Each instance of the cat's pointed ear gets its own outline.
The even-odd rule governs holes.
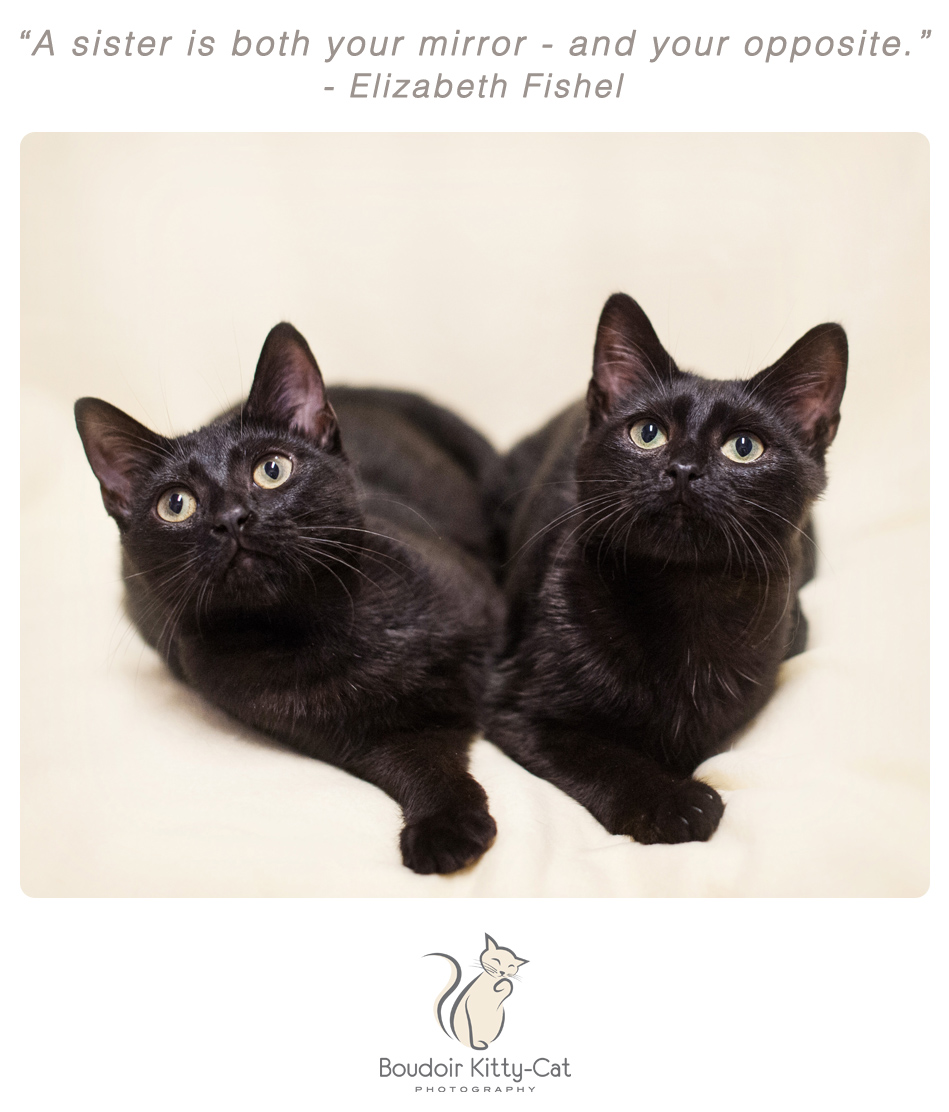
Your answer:
[[[529,963],[529,959],[521,959],[516,957],[514,959],[518,967]]]
[[[99,480],[103,502],[108,513],[121,525],[125,524],[131,511],[136,478],[150,468],[167,450],[165,438],[153,432],[114,406],[99,399],[86,397],[77,401],[74,408],[76,422],[86,455],[93,471]]]
[[[299,432],[313,439],[323,451],[334,452],[340,450],[340,436],[336,416],[328,400],[322,376],[315,359],[304,337],[289,323],[280,323],[271,330],[263,345],[245,410],[248,417],[256,417]]]
[[[626,294],[614,294],[607,300],[600,317],[595,344],[593,374],[588,390],[587,404],[591,420],[598,421],[610,415],[623,397],[635,392],[638,386],[658,380],[668,380],[676,370],[674,362],[663,347],[647,316],[638,304]]]
[[[485,936],[485,950],[494,950],[498,949],[498,945],[491,936],[486,933]]]
[[[796,342],[778,361],[749,380],[749,387],[755,396],[764,399],[791,417],[803,434],[813,453],[820,459],[836,435],[840,419],[840,404],[845,389],[848,360],[848,345],[845,331],[838,324],[826,323],[814,327]]]

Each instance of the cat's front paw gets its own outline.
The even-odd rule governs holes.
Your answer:
[[[715,790],[699,780],[672,781],[650,800],[639,803],[633,812],[622,819],[611,832],[625,834],[644,844],[664,843],[668,844],[692,841],[707,841],[716,830],[724,812],[725,804]]]
[[[404,865],[420,874],[449,874],[476,862],[489,847],[497,834],[496,824],[486,808],[463,812],[443,811],[407,823],[401,832],[400,843]]]

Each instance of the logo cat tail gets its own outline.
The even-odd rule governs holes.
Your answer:
[[[449,955],[437,951],[424,956],[440,956],[444,958],[451,964],[453,971],[451,978],[445,988],[436,999],[434,1007],[434,1014],[443,1032],[450,1038],[454,1037],[446,1027],[442,1019],[442,1009],[445,1001],[458,986],[461,978],[461,969],[457,961]]]

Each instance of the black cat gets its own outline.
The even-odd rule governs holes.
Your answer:
[[[808,510],[825,486],[824,455],[837,430],[848,356],[845,332],[836,324],[817,325],[774,364],[746,381],[711,381],[677,369],[638,304],[620,293],[608,299],[600,319],[588,396],[516,446],[507,457],[509,495],[505,507],[509,557],[506,588],[511,603],[505,644],[489,696],[488,736],[531,772],[549,780],[583,804],[610,831],[645,843],[708,840],[720,821],[725,806],[716,791],[689,776],[702,761],[719,751],[769,700],[781,660],[803,648],[807,632],[797,604],[797,591],[814,570]]]
[[[497,833],[483,790],[467,771],[467,752],[486,675],[487,656],[504,608],[491,571],[490,491],[500,484],[500,461],[488,443],[458,418],[416,395],[384,390],[335,388],[328,392],[305,339],[288,324],[279,324],[266,337],[247,402],[196,432],[172,439],[155,434],[106,402],[86,397],[75,404],[77,425],[107,510],[120,527],[127,611],[146,640],[164,656],[173,672],[218,707],[303,753],[330,762],[384,789],[405,812],[400,844],[405,865],[419,873],[452,873],[481,856]]]

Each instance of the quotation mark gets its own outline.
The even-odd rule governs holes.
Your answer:
[[[22,30],[20,38],[28,40],[30,38],[31,30]]]
[[[930,38],[931,34],[931,30],[922,30],[921,38],[926,39]]]

